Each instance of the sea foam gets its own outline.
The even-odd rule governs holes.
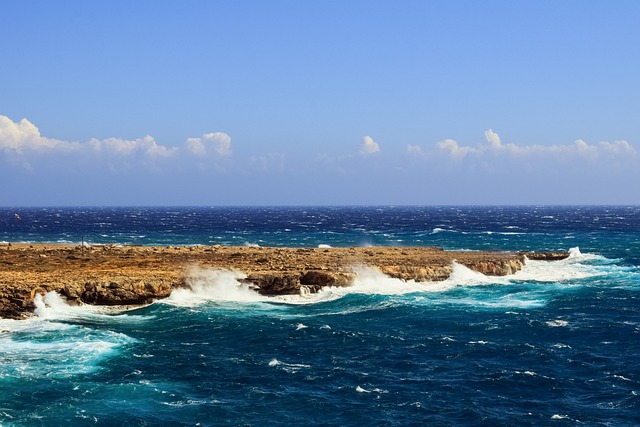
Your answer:
[[[39,293],[34,297],[35,313],[39,318],[47,320],[78,320],[89,321],[97,323],[121,323],[140,322],[152,319],[155,316],[133,315],[122,313],[133,309],[131,306],[101,306],[81,304],[79,305],[72,305],[68,304],[65,298],[53,290],[43,295]]]
[[[99,370],[102,361],[117,354],[120,348],[136,340],[124,334],[106,330],[94,329],[80,325],[56,321],[51,318],[33,317],[24,320],[16,320],[0,319],[0,380],[19,381],[35,378],[66,378]]]
[[[213,301],[234,302],[262,302],[267,301],[267,297],[260,295],[247,284],[239,281],[246,277],[244,274],[234,271],[216,269],[192,268],[189,272],[187,279],[187,288],[174,289],[169,297],[160,302],[177,306],[190,307]]]

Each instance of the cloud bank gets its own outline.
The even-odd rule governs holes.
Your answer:
[[[565,144],[517,144],[506,142],[492,129],[487,130],[479,143],[464,145],[451,138],[421,144],[385,145],[385,150],[370,136],[364,136],[359,145],[349,145],[352,151],[341,155],[314,152],[319,146],[310,139],[299,146],[299,151],[279,152],[265,142],[263,152],[244,151],[240,158],[232,151],[232,137],[224,132],[210,132],[165,146],[150,135],[137,138],[93,138],[85,142],[65,141],[44,136],[27,118],[16,122],[0,114],[0,183],[10,183],[1,187],[0,204],[179,204],[334,204],[448,204],[482,203],[486,204],[575,203],[639,203],[640,157],[635,147],[625,140],[591,143],[581,139]]]
[[[459,159],[469,156],[480,156],[495,153],[503,153],[520,156],[537,155],[576,155],[594,159],[605,156],[609,157],[616,156],[634,156],[638,153],[629,142],[622,140],[611,142],[601,142],[597,144],[590,144],[580,139],[576,140],[573,144],[559,145],[543,145],[539,144],[527,145],[517,145],[512,143],[504,144],[498,134],[491,129],[485,132],[486,144],[481,144],[474,146],[461,146],[453,139],[446,139],[437,143],[438,149],[449,154],[450,158]]]
[[[215,133],[209,133],[205,134],[200,138],[188,138],[186,142],[187,149],[192,153],[198,156],[205,156],[212,152],[223,157],[231,156],[231,137],[225,133],[221,132],[217,132]]]
[[[100,139],[93,138],[85,143],[66,141],[49,138],[42,136],[38,128],[27,119],[23,119],[18,122],[14,122],[8,117],[0,115],[0,150],[19,157],[27,157],[34,154],[51,153],[76,153],[80,155],[90,154],[112,158],[130,158],[141,157],[148,160],[172,157],[184,153],[198,157],[210,155],[221,157],[231,157],[231,137],[223,132],[208,133],[199,138],[188,138],[182,146],[176,146],[172,147],[160,144],[150,135],[134,139],[127,139],[115,137]]]

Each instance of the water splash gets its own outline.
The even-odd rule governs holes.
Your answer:
[[[187,279],[188,288],[174,289],[170,296],[160,302],[176,306],[191,307],[212,301],[229,302],[263,302],[268,301],[267,297],[260,295],[247,284],[239,281],[246,277],[243,273],[228,270],[197,268],[192,268],[189,272]]]

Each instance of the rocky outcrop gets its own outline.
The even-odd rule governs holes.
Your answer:
[[[569,257],[569,253],[565,252],[520,252],[518,253],[524,256],[530,260],[555,261],[561,260],[565,259]]]
[[[313,293],[326,286],[349,286],[355,278],[354,266],[372,266],[391,277],[422,282],[434,282],[447,279],[451,274],[453,260],[485,275],[506,275],[515,273],[524,266],[525,259],[552,260],[566,258],[568,254],[556,253],[453,252],[427,247],[316,248],[206,247],[117,247],[113,246],[83,247],[44,245],[0,245],[0,317],[20,318],[32,310],[35,295],[53,291],[59,292],[72,302],[102,305],[129,305],[146,304],[169,295],[174,288],[186,286],[189,268],[194,265],[204,268],[234,270],[244,273],[247,281],[262,295]]]

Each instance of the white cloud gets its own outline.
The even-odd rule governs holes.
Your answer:
[[[0,115],[0,149],[11,150],[17,154],[21,155],[29,151],[58,150],[71,151],[79,148],[81,144],[57,140],[44,137],[41,135],[39,129],[27,119],[23,119],[17,123],[14,122],[6,116]]]
[[[446,139],[437,143],[438,148],[444,151],[448,151],[452,158],[463,158],[468,154],[472,152],[476,152],[479,150],[469,147],[464,147],[459,146],[455,140],[451,139]]]
[[[637,152],[631,144],[624,140],[617,140],[612,143],[610,142],[600,142],[600,147],[603,151],[616,154],[636,154]]]
[[[31,152],[41,152],[46,151],[53,152],[92,152],[98,154],[108,154],[122,156],[129,156],[140,154],[151,158],[158,157],[167,157],[176,152],[178,148],[171,148],[158,144],[151,135],[141,138],[130,140],[120,138],[92,139],[87,143],[70,142],[43,137],[37,127],[26,118],[17,123],[5,116],[0,115],[0,149],[9,150],[18,155],[23,156]]]
[[[218,155],[224,157],[231,155],[231,137],[225,133],[221,132],[216,132],[214,133],[209,133],[205,134],[200,138],[188,138],[186,142],[187,149],[197,156],[205,156],[212,150]]]
[[[363,139],[363,144],[361,145],[360,152],[363,155],[369,155],[374,154],[379,152],[380,150],[379,144],[374,141],[372,137],[368,136],[364,136]]]
[[[167,157],[173,154],[178,148],[169,148],[165,146],[157,144],[152,136],[148,135],[143,138],[139,138],[134,140],[129,140],[118,138],[109,138],[102,140],[93,139],[89,141],[89,145],[98,153],[104,152],[124,156],[132,155],[137,153],[141,153],[150,157]]]
[[[485,136],[486,140],[490,143],[493,148],[499,149],[502,147],[502,143],[500,138],[498,134],[496,133],[491,129],[490,129],[486,131],[485,132]]]
[[[611,142],[601,142],[598,144],[589,144],[581,139],[576,140],[573,144],[557,145],[544,145],[540,144],[524,145],[517,145],[512,143],[504,144],[498,134],[491,129],[485,132],[486,141],[490,144],[481,144],[474,146],[462,146],[452,139],[447,139],[437,143],[437,147],[441,150],[449,153],[452,158],[461,158],[471,154],[480,155],[492,153],[504,153],[523,156],[526,155],[566,155],[581,156],[594,159],[605,155],[609,157],[626,155],[627,156],[633,156],[638,153],[631,144],[623,140]]]
[[[407,145],[406,148],[407,153],[413,156],[418,157],[424,157],[425,153],[423,149],[418,145]]]

